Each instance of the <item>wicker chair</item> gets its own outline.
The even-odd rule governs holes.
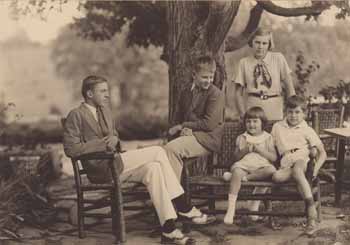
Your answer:
[[[190,202],[194,199],[201,199],[197,206],[208,206],[208,209],[202,211],[216,214],[225,212],[225,210],[218,210],[215,205],[216,200],[227,200],[227,196],[229,183],[222,180],[222,174],[230,169],[230,167],[234,161],[234,150],[236,137],[243,132],[243,127],[238,121],[225,123],[224,128],[224,134],[222,140],[222,149],[220,154],[210,156],[207,161],[199,161],[193,158],[185,163],[183,178],[183,182],[188,202]],[[271,201],[294,201],[303,200],[297,191],[295,182],[289,182],[281,184],[277,184],[270,181],[250,181],[246,182],[242,182],[242,186],[237,200],[263,200],[267,210],[259,211],[237,210],[237,214],[263,215],[268,216],[306,216],[306,210],[301,212],[290,212],[288,213],[284,210],[277,212],[272,209]],[[318,178],[312,182],[312,189],[317,207],[318,219],[321,219],[320,184]],[[263,194],[252,194],[253,187],[270,187],[270,191]],[[314,156],[308,165],[307,176],[310,183],[312,175],[313,165],[311,162],[315,160]],[[271,129],[272,123],[269,128]]]
[[[338,152],[338,139],[325,133],[324,133],[323,129],[332,128],[337,128],[342,126],[344,119],[344,105],[340,105],[332,108],[324,108],[320,106],[316,108],[313,108],[311,113],[312,117],[312,126],[320,137],[324,145],[325,149],[327,153],[327,159],[325,163],[324,167],[321,172],[322,175],[328,175],[334,181],[335,166],[338,158],[337,154]]]
[[[114,153],[96,152],[79,156],[71,159],[73,167],[76,191],[77,195],[77,214],[78,234],[80,239],[86,237],[84,218],[87,217],[91,217],[100,219],[107,218],[112,218],[112,233],[115,235],[117,244],[126,242],[125,218],[129,218],[124,215],[124,210],[142,210],[129,216],[130,217],[135,217],[143,215],[147,213],[154,213],[154,208],[143,205],[135,205],[134,201],[144,201],[149,199],[149,195],[143,184],[129,182],[121,184],[120,180],[113,163]],[[112,176],[112,180],[110,183],[100,184],[96,184],[89,182],[86,176],[86,171],[82,168],[81,161],[84,160],[102,160],[100,159],[111,160],[109,161],[105,161],[109,166]],[[101,212],[101,208],[110,207],[110,212]],[[61,121],[62,125],[66,122],[64,117]],[[88,195],[92,193],[95,195]]]

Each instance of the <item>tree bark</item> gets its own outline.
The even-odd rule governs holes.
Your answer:
[[[168,60],[169,70],[169,122],[171,126],[177,121],[174,113],[178,105],[179,96],[181,92],[188,84],[192,83],[192,67],[196,57],[203,55],[210,55],[215,59],[217,66],[215,75],[214,84],[221,89],[225,89],[225,84],[227,79],[224,56],[224,40],[230,28],[237,13],[240,2],[238,1],[180,1],[168,1],[167,6],[168,38],[165,52]]]

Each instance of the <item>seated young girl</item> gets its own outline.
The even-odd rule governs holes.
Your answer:
[[[232,224],[235,214],[235,209],[238,193],[241,187],[241,181],[263,180],[271,177],[277,169],[271,164],[277,160],[277,155],[272,136],[264,130],[267,120],[264,111],[261,107],[252,107],[244,114],[244,124],[247,131],[240,135],[236,138],[236,144],[235,153],[236,161],[231,168],[231,173],[229,172],[224,173],[224,179],[230,182],[230,188],[228,196],[228,205],[226,214],[224,218],[224,224]]]

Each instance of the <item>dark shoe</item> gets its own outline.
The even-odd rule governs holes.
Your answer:
[[[180,230],[176,229],[173,232],[169,233],[165,233],[163,232],[161,236],[161,244],[170,244],[187,245],[193,245],[196,243],[194,239],[186,236],[180,231]]]
[[[216,221],[216,217],[212,215],[203,214],[200,210],[195,207],[193,207],[190,211],[186,213],[178,212],[179,219],[184,221],[186,222],[190,222],[193,224],[199,225],[203,225],[212,223]]]

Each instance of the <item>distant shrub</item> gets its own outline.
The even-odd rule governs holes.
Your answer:
[[[117,121],[117,128],[121,138],[124,140],[151,139],[163,137],[168,127],[168,123],[167,114],[159,111],[151,112],[147,113],[137,109],[132,108],[123,110],[119,115]]]

